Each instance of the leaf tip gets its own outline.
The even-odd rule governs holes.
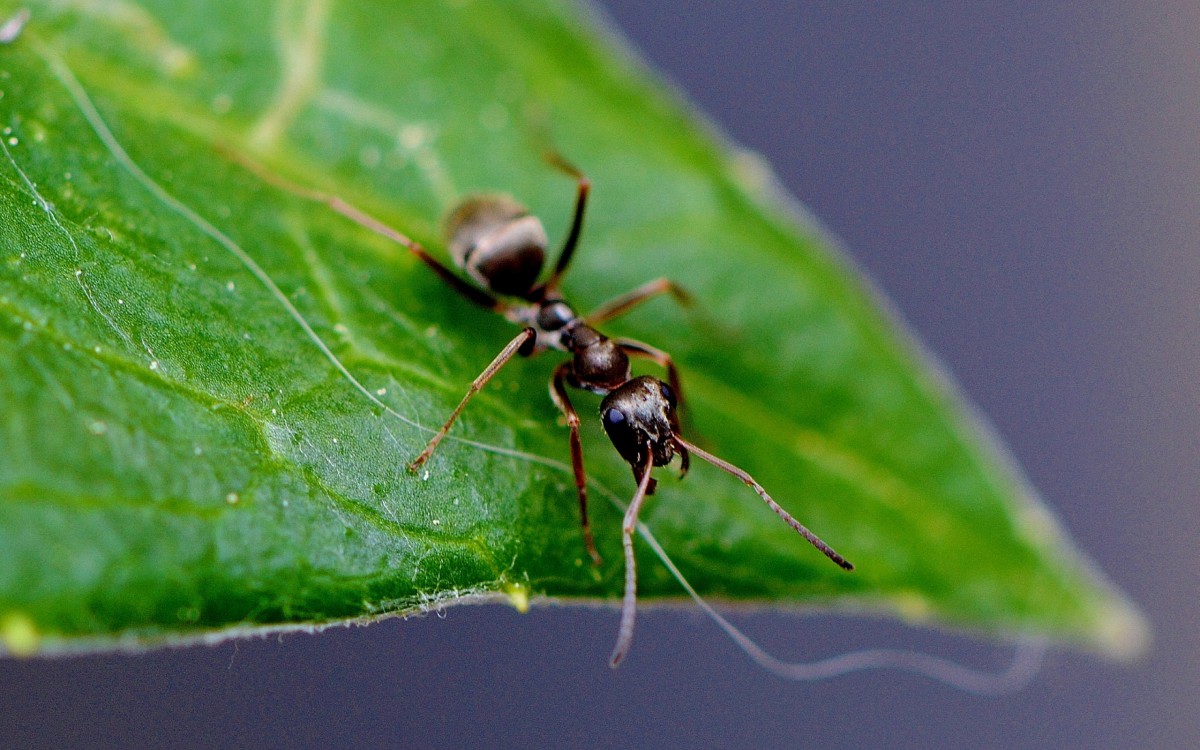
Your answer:
[[[1097,612],[1093,634],[1096,643],[1105,655],[1122,662],[1131,662],[1146,654],[1152,643],[1152,632],[1149,622],[1137,608],[1124,599],[1115,599],[1103,603]]]

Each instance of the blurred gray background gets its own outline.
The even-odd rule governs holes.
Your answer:
[[[1077,541],[1150,614],[1157,641],[1148,659],[1129,668],[1070,652],[1052,652],[1034,684],[1014,696],[979,699],[907,674],[877,671],[804,686],[779,681],[754,666],[706,618],[687,611],[645,613],[632,658],[615,673],[605,665],[618,614],[608,610],[542,609],[523,616],[503,607],[450,609],[443,617],[161,653],[41,662],[0,661],[0,747],[626,747],[760,747],[1187,748],[1200,746],[1200,589],[1199,390],[1194,369],[1200,361],[1200,5],[1194,2],[1098,2],[1031,11],[1027,3],[985,9],[958,4],[606,1],[616,24],[738,142],[765,155],[784,182],[852,251],[996,426]],[[757,615],[737,620],[773,650],[796,659],[862,646],[912,646],[998,669],[1009,656],[1001,649],[881,622]]]

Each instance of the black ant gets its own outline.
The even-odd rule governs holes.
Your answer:
[[[465,198],[446,218],[445,234],[452,261],[476,283],[464,279],[414,241],[339,198],[289,183],[238,156],[234,157],[269,182],[304,197],[321,202],[355,222],[405,246],[462,297],[523,327],[471,384],[465,396],[408,469],[414,472],[432,455],[466,405],[514,355],[528,357],[548,349],[562,350],[572,356],[553,370],[549,396],[566,418],[585,547],[595,564],[600,564],[588,517],[586,479],[580,436],[580,420],[567,394],[567,386],[604,396],[600,406],[602,425],[619,454],[630,465],[638,487],[625,514],[622,529],[626,576],[619,635],[609,663],[615,667],[628,651],[632,638],[636,611],[636,566],[632,540],[644,498],[656,491],[651,469],[669,464],[678,452],[681,478],[686,474],[692,454],[748,484],[787,524],[841,568],[852,571],[853,565],[783,509],[748,473],[682,438],[678,413],[682,396],[677,367],[668,353],[633,339],[609,339],[594,328],[665,292],[687,305],[691,298],[682,288],[663,277],[603,304],[588,316],[579,316],[562,297],[558,289],[579,241],[590,187],[587,176],[555,153],[546,157],[552,166],[577,180],[574,216],[554,269],[545,281],[540,283],[548,241],[542,222],[509,196],[484,195]],[[647,358],[665,368],[669,383],[650,376],[632,377],[629,357]]]

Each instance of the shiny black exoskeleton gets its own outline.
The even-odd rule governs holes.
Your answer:
[[[851,564],[786,512],[745,471],[689,443],[680,434],[678,411],[680,395],[678,372],[669,354],[634,340],[608,338],[593,327],[656,295],[667,291],[683,302],[688,300],[680,288],[662,278],[608,303],[586,318],[580,318],[558,293],[558,286],[572,256],[580,234],[589,183],[579,171],[558,157],[551,157],[554,164],[577,179],[578,189],[574,218],[555,269],[545,283],[538,283],[546,255],[547,236],[539,220],[507,196],[483,196],[466,199],[449,216],[446,233],[449,250],[457,265],[485,288],[481,290],[450,273],[418,246],[413,250],[463,295],[524,327],[472,384],[466,396],[410,467],[414,470],[427,460],[467,403],[514,354],[526,356],[551,348],[571,353],[571,358],[554,369],[550,395],[566,418],[586,549],[597,564],[601,561],[594,544],[587,511],[587,488],[577,414],[569,399],[566,386],[604,395],[600,408],[603,427],[620,455],[631,466],[638,488],[628,508],[623,525],[623,543],[626,565],[626,587],[619,638],[610,662],[616,666],[631,643],[636,605],[636,576],[632,537],[642,501],[656,489],[651,469],[669,464],[678,453],[681,458],[681,476],[687,472],[691,452],[750,485],[777,514],[834,562],[850,571]],[[629,355],[651,358],[666,369],[670,384],[650,376],[631,377]],[[517,301],[504,301],[492,295],[510,296]]]
[[[668,354],[648,345],[631,339],[612,339],[599,332],[594,326],[623,313],[656,294],[668,293],[687,303],[686,292],[662,278],[609,302],[585,318],[578,315],[557,290],[578,242],[590,183],[575,168],[555,156],[551,162],[577,179],[578,189],[573,221],[554,270],[545,282],[538,282],[546,259],[547,235],[540,221],[513,199],[499,194],[467,197],[446,217],[445,232],[447,247],[457,266],[484,288],[467,282],[437,261],[416,243],[404,238],[409,247],[455,289],[474,302],[505,316],[523,329],[480,374],[454,412],[409,467],[414,470],[422,465],[433,453],[469,400],[515,355],[530,356],[552,348],[571,354],[571,358],[557,367],[551,380],[551,397],[567,419],[573,465],[586,548],[596,563],[600,562],[588,520],[586,475],[579,432],[579,418],[567,394],[568,387],[607,396],[631,381],[630,356],[649,358],[664,367],[674,391],[679,389],[677,369]],[[622,452],[638,477],[639,460]],[[676,450],[665,442],[659,452]]]
[[[582,173],[557,155],[549,155],[550,163],[577,180],[577,193],[572,224],[552,273],[540,283],[548,241],[542,223],[513,199],[499,195],[474,196],[463,201],[447,216],[446,243],[454,262],[472,281],[462,278],[416,242],[337,197],[294,185],[251,163],[246,165],[277,186],[325,204],[353,221],[403,245],[463,297],[523,327],[474,381],[452,414],[408,467],[414,471],[429,459],[469,401],[514,355],[529,356],[551,348],[571,355],[554,369],[549,394],[568,421],[571,455],[586,549],[597,564],[601,561],[594,544],[587,512],[587,489],[578,416],[568,397],[567,386],[604,396],[600,407],[603,427],[620,455],[631,467],[638,486],[625,515],[621,534],[627,574],[619,635],[610,663],[617,665],[631,644],[636,608],[636,572],[633,541],[640,506],[655,487],[651,469],[669,464],[678,453],[682,477],[692,454],[745,482],[788,524],[836,564],[849,571],[852,565],[778,505],[749,474],[681,437],[678,413],[682,397],[677,369],[669,354],[637,340],[605,337],[594,327],[659,294],[668,293],[682,303],[690,303],[687,293],[667,279],[657,279],[608,302],[586,316],[579,316],[561,296],[558,288],[579,240],[590,183]],[[631,376],[630,357],[647,358],[665,368],[668,383],[651,376]]]
[[[617,451],[633,467],[635,479],[640,479],[638,470],[647,452],[651,453],[653,466],[664,466],[670,463],[678,451],[681,455],[682,471],[686,473],[689,453],[674,441],[680,430],[677,412],[678,401],[674,390],[667,383],[649,376],[640,376],[630,380],[607,395],[601,403],[600,410],[603,427]],[[652,478],[646,492],[653,495],[655,482]]]

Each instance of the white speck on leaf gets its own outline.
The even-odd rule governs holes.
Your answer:
[[[400,144],[405,148],[409,150],[415,150],[425,143],[429,136],[429,130],[423,126],[417,125],[407,125],[400,130],[399,137]]]
[[[0,43],[7,44],[11,43],[15,41],[30,18],[30,10],[22,8],[6,20],[0,27]]]

